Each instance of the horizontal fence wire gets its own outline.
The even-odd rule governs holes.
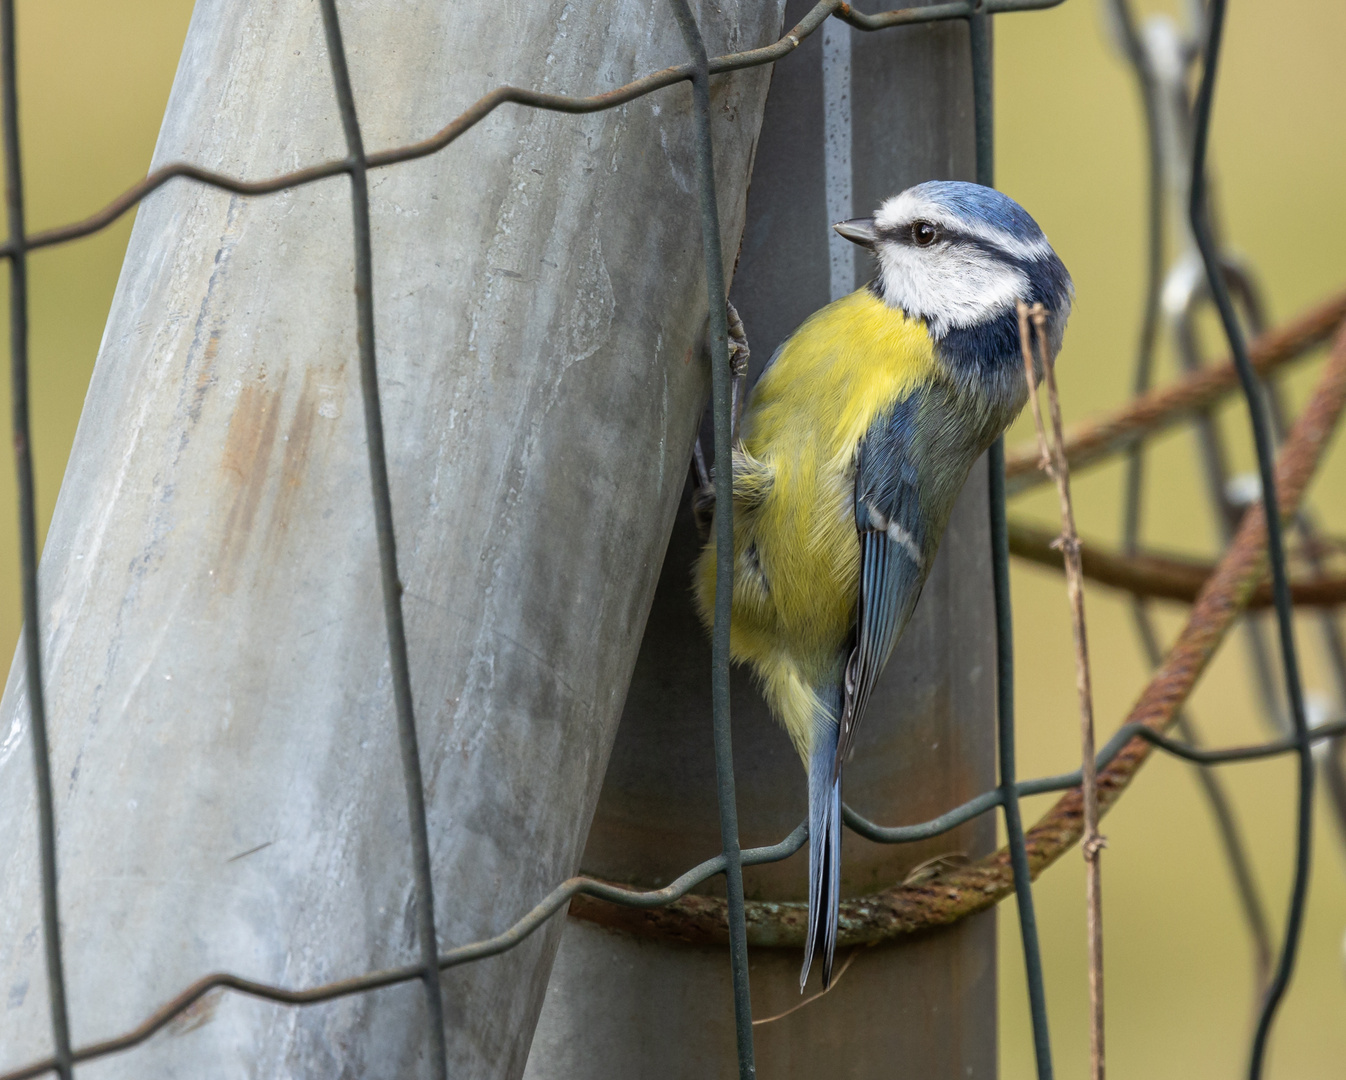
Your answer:
[[[375,169],[422,158],[442,150],[507,102],[562,113],[583,114],[607,110],[694,77],[694,64],[673,65],[602,94],[582,96],[552,94],[503,85],[485,95],[427,139],[366,155],[367,168]],[[797,25],[771,45],[709,59],[709,74],[715,75],[774,63],[790,54],[830,16],[840,17],[855,28],[868,31],[971,17],[974,12],[989,14],[1048,9],[1060,5],[1064,0],[965,0],[922,7],[911,7],[868,17],[852,10],[843,0],[821,0]],[[183,178],[241,195],[268,195],[347,173],[352,166],[349,158],[332,160],[262,180],[248,181],[185,163],[173,163],[160,168],[85,219],[32,234],[23,242],[28,251],[87,236],[108,226],[169,180]],[[12,238],[0,247],[0,257],[12,258],[15,242]]]
[[[513,949],[576,896],[586,895],[629,908],[662,908],[719,873],[729,877],[731,943],[741,1077],[754,1076],[746,964],[740,867],[780,861],[796,853],[808,839],[805,823],[776,845],[740,851],[734,811],[727,693],[713,695],[723,851],[657,891],[633,891],[581,875],[564,882],[509,928],[493,938],[438,952],[423,789],[416,738],[377,383],[367,171],[437,153],[506,102],[573,114],[601,111],[684,81],[693,86],[712,345],[716,459],[728,458],[728,358],[722,301],[724,286],[706,99],[709,76],[775,62],[789,55],[830,16],[863,30],[963,19],[969,26],[977,119],[978,180],[993,181],[989,15],[1054,7],[1062,0],[965,0],[867,15],[838,0],[823,0],[779,40],[765,47],[708,59],[687,0],[671,0],[694,60],[658,71],[605,94],[574,97],[503,86],[484,96],[428,139],[383,151],[366,153],[345,61],[335,0],[320,0],[331,68],[348,156],[266,179],[247,181],[184,163],[165,165],[84,220],[28,235],[24,229],[16,86],[14,0],[0,0],[0,51],[9,237],[0,250],[11,266],[11,364],[24,604],[27,689],[37,777],[44,933],[55,1054],[0,1076],[0,1080],[18,1080],[52,1071],[69,1078],[72,1066],[130,1048],[148,1039],[210,991],[224,989],[283,1004],[304,1006],[420,979],[424,984],[434,1075],[445,1076],[444,1024],[438,972]],[[106,227],[171,179],[182,178],[243,195],[272,194],[338,175],[350,177],[355,231],[355,283],[366,428],[396,710],[411,821],[421,961],[296,991],[222,973],[198,980],[126,1034],[78,1048],[71,1047],[60,948],[54,819],[38,630],[36,519],[28,431],[26,253],[93,234]],[[1040,1080],[1051,1076],[1040,958],[1032,917],[1031,878],[1018,798],[1078,787],[1080,771],[1023,781],[1014,777],[1013,674],[1008,588],[1009,530],[1004,516],[1005,478],[1003,444],[998,442],[989,475],[999,645],[998,649],[1000,785],[924,823],[885,828],[844,807],[845,823],[858,834],[880,843],[907,843],[939,835],[999,807],[1005,812],[1023,931]],[[1139,740],[1197,765],[1220,765],[1295,753],[1300,760],[1299,839],[1291,912],[1275,983],[1263,1006],[1250,1072],[1257,1078],[1267,1031],[1292,969],[1307,884],[1313,743],[1346,735],[1346,722],[1308,728],[1299,702],[1293,735],[1256,745],[1210,750],[1172,739],[1144,723],[1124,724],[1097,755],[1100,771]],[[1257,438],[1275,601],[1282,634],[1287,690],[1293,705],[1300,697],[1289,622],[1291,598],[1276,505],[1270,437],[1254,381],[1256,364],[1233,317],[1224,323]],[[1191,216],[1198,237],[1204,226],[1204,151],[1224,8],[1223,0],[1213,0],[1201,94]],[[716,606],[713,683],[717,688],[728,671],[727,601]],[[1230,300],[1208,259],[1212,291],[1223,316]],[[718,563],[727,599],[732,561],[723,551]],[[725,512],[719,543],[732,542],[732,522]],[[1154,429],[1142,425],[1126,445],[1135,446]],[[1342,319],[1339,312],[1316,336],[1319,341]],[[726,510],[733,504],[726,489],[717,502]]]
[[[288,1005],[312,1005],[409,982],[422,977],[421,965],[403,965],[298,991],[222,973],[212,974],[195,982],[124,1035],[79,1048],[71,1055],[74,1064],[92,1060],[142,1044],[212,990],[229,989],[252,997]],[[581,875],[561,883],[547,897],[499,935],[447,951],[438,957],[440,971],[500,954],[521,943],[578,895],[586,895],[626,907],[648,909],[668,905],[725,870],[724,854],[703,861],[660,890],[636,891]],[[1208,765],[1239,763],[1295,752],[1298,743],[1291,738],[1223,749],[1199,749],[1166,737],[1141,723],[1121,727],[1096,756],[1099,771],[1112,762],[1137,737],[1182,759]],[[917,825],[886,827],[873,823],[847,805],[842,805],[845,824],[860,836],[879,843],[907,843],[939,836],[1005,804],[1005,794],[998,788],[979,795],[937,817]],[[742,850],[743,866],[766,865],[795,855],[807,841],[807,822],[803,822],[776,845]],[[1080,785],[1080,770],[1015,783],[1015,798],[1065,791]],[[0,1080],[24,1080],[55,1068],[54,1059],[46,1059],[0,1075]],[[1315,743],[1346,735],[1346,721],[1312,728],[1309,739]]]

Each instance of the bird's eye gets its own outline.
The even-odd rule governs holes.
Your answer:
[[[911,225],[911,235],[913,242],[920,246],[929,246],[938,238],[938,231],[934,225],[928,221],[918,220]]]

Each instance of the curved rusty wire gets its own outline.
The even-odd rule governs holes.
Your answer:
[[[721,944],[727,941],[726,901],[687,892],[724,869],[721,854],[692,869],[664,889],[644,892],[586,877],[569,878],[517,922],[493,938],[454,949],[438,957],[441,970],[502,953],[525,939],[568,902],[570,915],[661,940],[694,944]],[[1266,575],[1265,528],[1259,507],[1250,508],[1234,541],[1203,588],[1182,634],[1126,719],[1160,733],[1168,727],[1233,622]],[[845,944],[871,943],[952,923],[991,907],[1014,890],[1008,855],[1003,849],[973,864],[946,870],[917,882],[841,903],[840,940]],[[211,974],[192,984],[128,1032],[74,1050],[75,1064],[95,1059],[143,1043],[210,992],[223,988],[281,1004],[309,1005],[418,979],[421,965],[405,965],[298,991],[224,973]],[[1277,464],[1282,513],[1294,513],[1346,404],[1346,332],[1340,333],[1317,387],[1283,447]],[[1072,788],[1028,833],[1028,854],[1034,878],[1067,850],[1080,836],[1081,808],[1078,788]],[[800,947],[806,930],[807,906],[796,902],[749,901],[745,911],[749,945]],[[1150,753],[1153,744],[1135,736],[1098,772],[1100,810],[1110,809]],[[743,851],[744,865],[777,861],[798,851],[807,835],[802,825],[776,846]],[[27,1080],[55,1068],[49,1058],[0,1074],[0,1080]],[[1207,757],[1244,760],[1284,751],[1291,744],[1283,743]]]
[[[1238,389],[1238,375],[1231,361],[1227,359],[1169,385],[1134,398],[1126,406],[1101,419],[1073,425],[1067,429],[1065,446],[1071,471],[1099,462],[1193,416]],[[1297,318],[1261,335],[1249,342],[1250,357],[1258,373],[1265,375],[1328,340],[1346,317],[1346,291],[1300,314]],[[1026,443],[1006,453],[1007,492],[1012,495],[1046,482],[1038,467],[1037,443]]]
[[[1127,555],[1087,541],[1081,548],[1083,575],[1091,581],[1141,597],[1171,600],[1190,604],[1195,602],[1203,585],[1215,571],[1214,563],[1171,555],[1160,555],[1143,551],[1135,555]],[[1010,553],[1021,559],[1058,570],[1062,568],[1062,555],[1054,545],[1057,538],[1056,532],[1011,519],[1009,529]],[[1346,604],[1346,577],[1316,573],[1311,577],[1290,582],[1292,599],[1297,606],[1328,608]],[[1261,582],[1246,603],[1249,610],[1272,606],[1271,588],[1267,582]]]
[[[1140,724],[1162,734],[1171,724],[1235,620],[1267,574],[1266,527],[1260,504],[1249,507],[1234,539],[1201,590],[1183,630],[1126,718],[1126,724]],[[943,870],[924,881],[841,902],[839,946],[870,944],[949,924],[990,908],[1014,889],[1008,850],[1002,849],[972,864]],[[1346,332],[1339,332],[1315,390],[1284,444],[1276,464],[1282,516],[1294,514],[1346,405]],[[571,900],[570,914],[604,925],[666,940],[694,943],[722,943],[725,939],[725,900],[696,894],[654,911],[637,911],[581,897]],[[1082,801],[1078,786],[1066,792],[1027,834],[1029,863],[1034,878],[1076,843],[1082,831]],[[760,947],[800,947],[804,941],[808,908],[801,902],[748,902],[748,943]],[[1150,742],[1134,737],[1097,776],[1100,813],[1114,804],[1153,750]]]

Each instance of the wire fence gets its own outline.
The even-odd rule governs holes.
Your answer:
[[[1149,21],[1148,41],[1139,34],[1127,0],[1113,0],[1117,37],[1140,87],[1149,138],[1149,226],[1145,305],[1134,379],[1137,394],[1149,389],[1160,322],[1166,322],[1184,369],[1196,372],[1204,366],[1194,325],[1201,304],[1216,302],[1227,336],[1240,332],[1233,301],[1243,309],[1241,323],[1254,333],[1265,330],[1265,304],[1253,270],[1214,246],[1200,155],[1204,155],[1213,86],[1204,81],[1194,116],[1185,84],[1188,71],[1209,36],[1211,55],[1218,50],[1224,8],[1211,9],[1209,29],[1164,19]],[[1273,952],[1266,908],[1253,878],[1237,821],[1218,778],[1205,771],[1198,774],[1216,822],[1254,949],[1256,993],[1268,991]],[[1290,701],[1288,710],[1277,688],[1277,673],[1258,619],[1245,619],[1243,629],[1262,713],[1275,731],[1297,730],[1306,719],[1292,647],[1280,603],[1276,603]],[[1264,482],[1264,477],[1232,478],[1229,473],[1230,447],[1212,413],[1195,417],[1208,495],[1223,537],[1227,543],[1244,508]],[[1122,551],[1133,555],[1139,547],[1144,448],[1138,444],[1129,450],[1123,502]],[[1180,239],[1180,255],[1166,274],[1163,267],[1165,203],[1180,202],[1185,190],[1191,190],[1190,231]],[[1337,700],[1346,703],[1346,653],[1334,612],[1328,609],[1319,621],[1319,638],[1336,680]],[[1280,437],[1286,427],[1285,402],[1274,383],[1264,383],[1265,408],[1251,411],[1256,438]],[[1291,516],[1315,578],[1325,577],[1320,538],[1308,510]],[[1336,754],[1322,754],[1320,766],[1338,823],[1346,827],[1342,763]],[[1139,596],[1131,608],[1140,639],[1152,665],[1160,654],[1152,614]],[[1294,913],[1303,910],[1299,893],[1307,879],[1308,820],[1301,818]],[[1312,775],[1301,776],[1301,811],[1311,798]],[[1185,738],[1196,739],[1194,723],[1185,715],[1179,721]],[[1272,993],[1283,994],[1285,973],[1278,973]],[[1293,917],[1286,936],[1298,934],[1298,917]],[[1301,756],[1301,771],[1312,768]]]
[[[739,849],[729,719],[729,611],[732,564],[731,470],[717,470],[717,577],[711,676],[722,851],[660,890],[639,892],[583,876],[563,882],[522,918],[496,937],[439,952],[423,786],[412,699],[375,352],[368,171],[439,152],[504,103],[578,114],[608,109],[678,83],[691,83],[711,344],[715,456],[727,461],[730,440],[731,381],[709,106],[710,76],[783,60],[831,16],[864,31],[946,20],[967,21],[972,59],[978,182],[994,184],[990,20],[993,14],[1054,7],[1063,0],[960,0],[866,16],[840,0],[823,0],[779,40],[762,48],[710,58],[687,0],[669,0],[692,59],[597,96],[569,97],[504,86],[486,95],[427,140],[373,153],[365,151],[334,0],[319,1],[347,156],[268,179],[247,181],[182,163],[165,166],[83,221],[29,235],[26,231],[18,123],[14,0],[0,0],[0,69],[9,239],[0,248],[10,265],[12,417],[18,482],[25,663],[37,793],[43,929],[54,1054],[1,1075],[3,1080],[57,1073],[141,1044],[215,988],[298,1007],[419,980],[424,988],[427,1044],[433,1075],[447,1075],[440,971],[502,953],[520,943],[566,905],[578,915],[620,925],[623,911],[654,913],[641,932],[672,930],[683,940],[727,940],[732,968],[740,1077],[755,1076],[746,947],[755,940],[802,944],[803,924],[789,905],[745,905],[741,868],[788,858],[807,842],[804,823],[772,847]],[[273,193],[345,173],[351,183],[360,374],[387,635],[413,852],[419,962],[296,991],[223,973],[205,976],[118,1037],[75,1048],[70,1040],[61,945],[54,815],[39,634],[38,555],[28,395],[27,254],[104,229],[161,185],[179,177],[246,196]],[[1295,872],[1283,939],[1273,965],[1265,912],[1253,886],[1228,800],[1213,775],[1201,772],[1263,964],[1265,984],[1249,1061],[1249,1076],[1260,1076],[1270,1027],[1293,970],[1309,878],[1315,743],[1346,735],[1346,720],[1309,726],[1295,648],[1292,605],[1298,600],[1322,607],[1321,632],[1346,693],[1346,664],[1332,606],[1346,599],[1346,585],[1326,573],[1325,542],[1299,503],[1346,402],[1346,334],[1339,334],[1316,390],[1292,426],[1258,378],[1328,339],[1346,318],[1346,296],[1248,343],[1231,292],[1242,298],[1249,327],[1261,329],[1255,290],[1234,272],[1213,241],[1204,171],[1226,0],[1211,0],[1188,53],[1205,61],[1192,114],[1186,213],[1203,274],[1193,279],[1187,311],[1207,296],[1218,309],[1233,363],[1200,368],[1166,391],[1149,390],[1160,317],[1165,163],[1160,145],[1162,87],[1126,0],[1111,0],[1123,47],[1139,78],[1150,137],[1149,285],[1138,353],[1135,401],[1106,421],[1072,432],[1064,447],[1072,466],[1124,451],[1128,461],[1122,552],[1103,569],[1085,559],[1084,574],[1128,588],[1136,598],[1136,620],[1156,670],[1128,718],[1097,755],[1100,809],[1113,804],[1154,747],[1202,767],[1294,753],[1299,765]],[[999,785],[926,823],[885,828],[845,808],[847,826],[877,843],[906,843],[939,835],[997,807],[1004,814],[1008,847],[978,862],[842,906],[841,944],[872,941],[965,918],[1013,892],[1018,901],[1038,1076],[1053,1076],[1045,993],[1031,889],[1032,878],[1080,838],[1080,772],[1020,781],[1015,772],[1014,664],[1008,569],[1011,550],[1050,562],[1030,533],[1006,518],[1006,493],[1035,483],[1023,454],[1007,459],[1002,439],[990,451],[989,498],[996,610]],[[1252,498],[1236,499],[1224,471],[1209,469],[1212,495],[1228,522],[1226,551],[1217,565],[1163,563],[1139,548],[1143,441],[1157,430],[1196,417],[1212,462],[1221,456],[1209,409],[1238,382],[1244,396],[1257,450],[1258,476]],[[1279,719],[1279,737],[1260,745],[1218,750],[1199,748],[1181,706],[1243,607],[1259,602],[1275,611],[1286,707],[1282,707],[1262,629],[1245,619],[1267,714]],[[1145,601],[1175,588],[1193,605],[1186,627],[1167,651],[1160,650]],[[1310,581],[1290,582],[1282,518],[1292,521],[1313,574]],[[1019,798],[1058,790],[1068,793],[1030,831],[1023,828]],[[1346,822],[1346,786],[1339,757],[1328,753],[1322,767]],[[727,900],[690,895],[690,890],[719,873],[727,878]],[[1181,740],[1163,733],[1177,723]]]

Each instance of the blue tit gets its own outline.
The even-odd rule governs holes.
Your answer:
[[[876,256],[877,274],[869,285],[814,312],[778,349],[752,390],[733,457],[734,566],[731,643],[733,659],[751,666],[773,713],[791,738],[808,771],[809,911],[801,991],[815,955],[821,953],[823,985],[829,986],[836,942],[840,892],[842,770],[873,688],[913,612],[955,500],[973,464],[1015,417],[1028,399],[1015,309],[1018,300],[1045,305],[1050,356],[1059,350],[1074,293],[1070,276],[1035,221],[1014,201],[995,190],[966,182],[936,181],[919,184],[886,201],[873,217],[842,222],[833,228]],[[704,623],[711,625],[716,559],[714,543],[706,544],[696,567],[696,594]]]

